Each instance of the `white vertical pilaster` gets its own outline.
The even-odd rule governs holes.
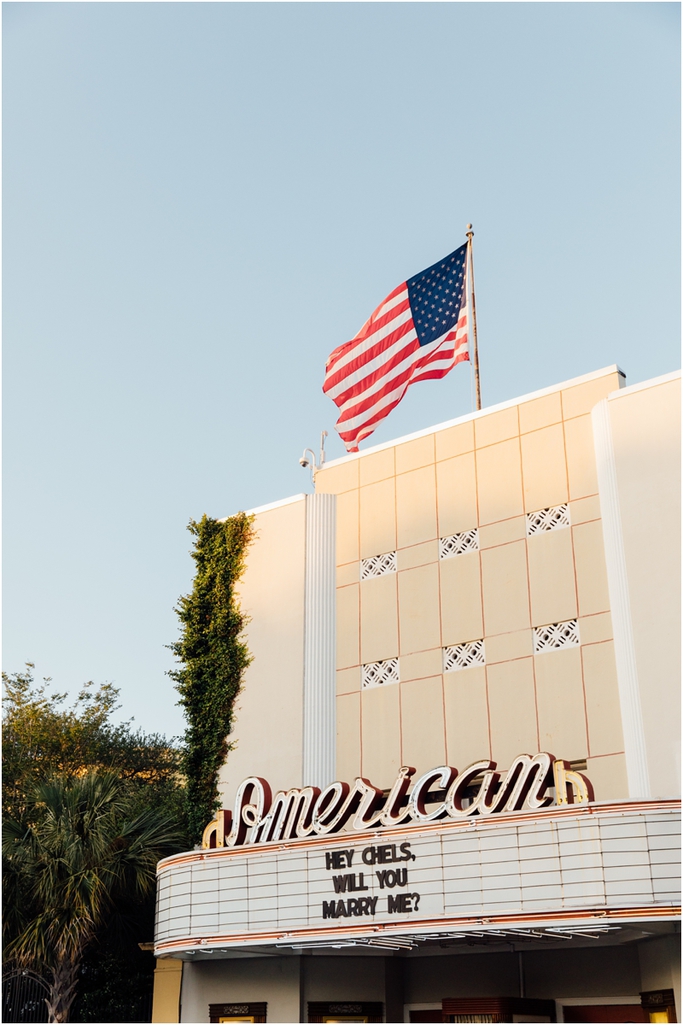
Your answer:
[[[306,549],[304,639],[303,728],[303,786],[314,785],[322,788],[334,781],[336,773],[336,496],[331,494],[314,494],[306,496]]]
[[[616,466],[608,399],[604,399],[591,411],[608,584],[614,639],[615,656],[624,741],[629,796],[634,799],[649,799],[650,786],[642,711],[633,633],[626,563],[621,519]]]

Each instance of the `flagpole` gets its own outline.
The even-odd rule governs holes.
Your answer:
[[[466,233],[468,249],[468,275],[470,279],[470,284],[472,308],[472,335],[473,339],[472,354],[472,362],[475,376],[476,406],[477,410],[481,410],[482,406],[477,334],[476,309],[473,264],[473,246],[472,242],[473,236],[472,224],[468,224]]]

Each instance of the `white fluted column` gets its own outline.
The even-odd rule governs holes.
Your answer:
[[[627,572],[618,489],[617,472],[608,399],[603,399],[592,411],[592,420],[610,605],[613,629],[615,657],[622,723],[629,794],[632,799],[649,799],[650,787],[642,709],[634,642]]]
[[[334,781],[336,772],[336,496],[331,494],[313,494],[306,497],[306,550],[304,640],[303,729],[303,786],[314,785],[322,788]]]

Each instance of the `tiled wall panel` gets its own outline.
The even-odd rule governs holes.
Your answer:
[[[456,680],[451,672],[443,675],[447,755],[457,763],[489,754],[502,766],[519,750],[549,747],[559,758],[591,758],[598,800],[627,796],[619,702],[611,643],[612,637],[590,411],[597,400],[621,386],[617,373],[611,372],[507,408],[475,415],[473,419],[322,469],[315,479],[320,490],[338,492],[338,670],[401,656],[401,680],[434,680],[441,669],[435,663],[443,647],[484,639],[487,665]],[[532,628],[577,620],[580,644],[569,660],[552,651],[530,663]],[[361,763],[378,767],[382,751],[393,763],[399,738],[389,735],[396,717],[363,719]],[[526,536],[526,515],[569,503],[569,526]],[[360,560],[395,551],[398,573],[360,584]],[[439,559],[440,539],[477,528],[479,550]],[[443,744],[444,721],[423,711],[419,734],[432,732],[435,745]],[[416,663],[429,652],[429,669]]]

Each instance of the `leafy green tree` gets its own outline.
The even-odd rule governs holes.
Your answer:
[[[157,860],[176,849],[182,837],[172,817],[162,810],[142,807],[117,773],[89,773],[78,778],[57,778],[38,784],[26,795],[23,822],[7,817],[3,825],[3,853],[7,883],[11,897],[11,914],[7,929],[13,934],[6,947],[6,955],[20,965],[42,966],[48,972],[50,985],[48,1004],[49,1022],[67,1022],[76,993],[82,959],[119,898],[126,895],[144,896],[153,890]]]
[[[152,952],[140,950],[137,944],[128,948],[125,957],[121,956],[118,945],[112,945],[107,937],[98,937],[98,943],[87,950],[81,964],[77,994],[71,1009],[70,1018],[72,1022],[95,1023],[150,1022],[152,1002],[152,989],[150,985],[150,977],[155,963]]]
[[[151,809],[167,818],[176,837],[172,851],[188,848],[180,748],[160,735],[146,735],[129,724],[110,721],[118,706],[118,690],[110,684],[86,684],[77,699],[69,705],[64,694],[56,693],[48,679],[36,685],[31,663],[22,672],[3,676],[5,698],[3,706],[3,814],[28,834],[36,819],[35,788],[58,777],[61,786],[85,777],[91,772],[116,774],[121,800],[125,799],[129,819]],[[118,889],[102,920],[95,926],[78,971],[78,995],[70,1014],[84,1021],[139,1021],[145,990],[151,992],[154,962],[150,954],[139,951],[138,942],[151,940],[153,934],[154,890]],[[18,871],[16,858],[4,859],[3,889],[4,907],[3,930],[6,958],[27,925],[27,915],[38,914],[35,902],[27,896],[27,873]],[[113,1018],[110,985],[112,976],[137,980],[119,992]],[[32,967],[45,975],[48,966],[37,961]],[[104,960],[109,972],[99,970]]]
[[[247,619],[240,607],[236,592],[236,585],[244,569],[246,551],[254,535],[252,517],[240,513],[221,521],[204,516],[200,522],[191,521],[188,528],[195,538],[193,557],[196,567],[193,589],[190,595],[181,597],[176,610],[181,623],[181,639],[169,647],[183,666],[169,673],[176,683],[188,723],[182,765],[187,782],[187,813],[190,835],[196,843],[218,806],[218,774],[230,748],[228,736],[232,729],[234,704],[241,687],[244,672],[251,660],[247,645],[241,637]]]
[[[159,734],[146,735],[131,728],[130,722],[114,724],[110,719],[118,707],[119,690],[107,682],[97,687],[91,682],[85,684],[71,707],[65,706],[66,694],[53,692],[49,678],[38,684],[34,683],[33,664],[27,663],[25,670],[14,674],[3,674],[3,785],[2,796],[4,813],[20,818],[26,796],[38,782],[56,774],[71,776],[94,770],[114,771],[135,790],[157,803],[181,805],[184,789],[180,766],[181,753],[179,748]]]

